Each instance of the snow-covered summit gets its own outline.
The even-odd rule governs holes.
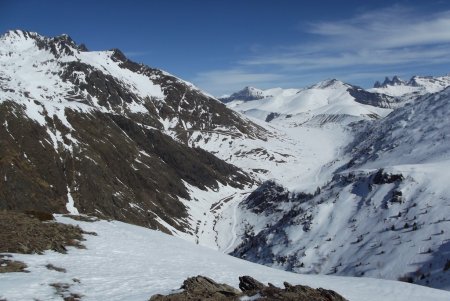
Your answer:
[[[344,87],[349,88],[353,86],[337,79],[326,79],[328,80],[321,81],[309,87],[309,89],[339,89]]]
[[[52,54],[58,57],[64,55],[72,55],[76,52],[83,51],[87,51],[87,48],[82,44],[78,45],[68,34],[63,34],[53,37],[46,37],[35,32],[20,30],[10,30],[0,36],[0,41],[1,49],[8,49],[11,51],[23,51],[34,46],[40,49],[50,50]]]
[[[269,96],[265,93],[265,91],[255,88],[256,87],[247,86],[241,90],[232,94],[229,96],[221,98],[220,99],[222,102],[227,103],[235,100],[244,101],[250,101],[264,98]]]

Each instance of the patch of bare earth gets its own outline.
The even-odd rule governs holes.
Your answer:
[[[66,246],[73,246],[79,248],[85,248],[81,243],[83,239],[82,234],[88,234],[79,227],[71,225],[62,224],[49,219],[36,213],[27,213],[5,210],[0,210],[0,252],[7,253],[41,254],[46,250],[53,250],[62,253],[66,253]]]
[[[0,255],[0,273],[17,272],[29,272],[24,269],[27,267],[26,264],[20,261],[16,261],[12,259],[10,255]]]

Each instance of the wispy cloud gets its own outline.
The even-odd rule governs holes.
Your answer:
[[[282,47],[268,54],[262,54],[240,62],[244,65],[273,65],[281,68],[301,70],[339,68],[350,66],[357,66],[384,65],[418,63],[435,64],[450,61],[450,11],[423,16],[412,10],[404,7],[397,6],[374,12],[367,12],[350,19],[334,22],[309,23],[305,31],[313,36],[314,41],[305,44]]]
[[[152,53],[149,51],[127,51],[124,53],[127,57],[136,58],[146,56]]]
[[[308,42],[290,44],[264,48],[260,46],[255,50],[249,51],[249,56],[236,62],[236,66],[231,70],[207,72],[199,75],[205,87],[222,85],[230,89],[242,83],[256,85],[260,82],[266,83],[272,79],[277,80],[296,78],[300,80],[309,74],[309,79],[319,77],[326,78],[337,75],[343,75],[344,79],[355,78],[355,74],[383,74],[384,70],[397,70],[401,73],[406,68],[411,69],[411,66],[429,66],[433,73],[432,66],[436,66],[450,63],[450,10],[432,14],[426,14],[407,7],[397,5],[392,7],[358,14],[351,18],[344,20],[329,22],[316,22],[304,24],[300,29],[309,37]],[[257,71],[264,69],[265,73],[261,74]]]
[[[233,69],[223,70],[214,70],[200,73],[192,80],[200,87],[204,87],[209,91],[219,96],[228,92],[238,90],[248,85],[262,85],[264,86],[269,83],[273,84],[283,79],[283,75],[274,73],[252,73],[238,68]]]
[[[437,13],[430,15],[422,15],[415,11],[405,7],[399,6],[395,6],[374,12],[363,13],[351,19],[335,22],[327,22],[311,23],[308,31],[313,34],[319,35],[325,38],[325,43],[329,42],[346,49],[354,47],[375,48],[393,48],[430,45],[450,42],[450,11]]]

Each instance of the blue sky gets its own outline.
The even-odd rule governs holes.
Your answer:
[[[319,1],[270,0],[250,1],[176,0],[170,1],[83,1],[14,1],[0,0],[0,31],[4,32],[10,29],[24,29],[51,36],[67,33],[78,43],[85,43],[90,50],[120,49],[133,60],[163,69],[191,82],[217,96],[237,90],[247,85],[263,88],[278,87],[302,87],[329,78],[336,78],[365,87],[371,86],[375,80],[381,80],[386,76],[398,75],[405,78],[415,75],[443,75],[450,72],[450,1]]]

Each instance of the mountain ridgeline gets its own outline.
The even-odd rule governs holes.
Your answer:
[[[215,99],[203,93],[192,85],[163,71],[130,61],[118,50],[91,52],[83,45],[78,45],[67,35],[51,38],[44,37],[36,33],[17,30],[4,34],[0,39],[0,115],[2,122],[0,126],[0,172],[3,182],[0,186],[0,209],[33,210],[55,213],[76,212],[124,221],[166,231],[168,224],[181,231],[190,231],[189,214],[180,199],[191,199],[184,183],[203,189],[216,189],[219,184],[243,187],[253,183],[246,173],[201,149],[188,147],[186,141],[193,131],[208,132],[225,131],[249,137],[264,136],[264,130],[230,110]]]

